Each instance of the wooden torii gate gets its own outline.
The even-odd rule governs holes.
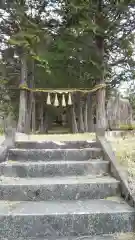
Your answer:
[[[24,124],[29,121],[28,120],[26,110],[26,106],[28,101],[26,97],[28,94],[32,93],[45,93],[46,97],[46,101],[45,99],[47,105],[52,105],[58,107],[60,104],[58,95],[59,96],[60,95],[62,100],[61,103],[63,107],[70,106],[74,103],[73,102],[72,97],[74,93],[83,93],[83,95],[87,95],[90,93],[95,93],[96,97],[96,131],[105,131],[106,129],[106,120],[105,101],[105,89],[106,85],[104,84],[99,84],[94,87],[91,89],[69,89],[71,88],[65,89],[56,89],[30,88],[25,84],[21,84],[20,87],[20,96],[23,95],[21,98],[19,114],[18,129],[21,132],[24,127],[22,124],[26,125]]]

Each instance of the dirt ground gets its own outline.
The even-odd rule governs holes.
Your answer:
[[[35,141],[33,140],[42,141],[52,141],[50,140],[57,141],[71,141],[69,140],[73,141],[86,140],[90,140],[90,141],[95,139],[96,138],[94,133],[75,134],[45,134],[47,135],[42,134],[38,135],[40,134],[30,135],[22,134],[18,133],[17,135],[16,133],[16,140],[20,140],[24,141],[26,140],[30,140]]]

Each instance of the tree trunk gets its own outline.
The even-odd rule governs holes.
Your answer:
[[[36,121],[35,117],[36,119],[36,114],[35,101],[35,96],[33,92],[32,97],[32,117],[31,121],[32,127],[32,132],[34,133],[36,130]]]
[[[96,127],[97,131],[101,130],[105,131],[106,129],[106,118],[105,103],[105,89],[103,88],[97,91],[97,101],[96,116]]]
[[[77,125],[76,116],[74,105],[71,106],[71,110],[72,124],[72,132],[74,133],[78,133],[78,129]]]
[[[35,96],[34,92],[31,92],[32,107],[31,121],[32,131],[33,132],[37,131],[36,130],[36,109],[35,104],[36,106],[35,101]],[[35,86],[35,62],[33,59],[32,66],[32,74],[31,83],[31,87],[34,88]]]
[[[114,103],[115,107],[114,109],[115,117],[115,129],[119,129],[121,122],[120,106],[120,98],[119,94],[117,94],[115,104]]]
[[[73,102],[72,106],[69,107],[70,111],[69,112],[68,118],[70,123],[71,128],[71,132],[74,133],[78,133],[78,126],[77,122],[76,109],[76,96],[78,95],[74,94],[72,96],[72,104]]]
[[[102,89],[97,90],[96,95],[97,104],[96,109],[96,131],[99,132],[101,131],[104,132],[106,128],[106,119],[105,102],[105,92],[106,94],[105,88],[100,88]],[[102,35],[98,34],[97,36],[96,34],[96,44],[98,55],[98,57],[100,64],[101,71],[100,72],[101,76],[98,76],[96,83],[99,84],[103,84],[105,83],[104,78],[104,39]],[[98,28],[102,28],[102,24],[104,19],[103,20],[102,7],[102,0],[99,0],[98,3],[98,12],[96,18],[96,24],[100,27]]]
[[[86,96],[85,100],[84,113],[84,128],[85,132],[88,132],[88,97]]]
[[[28,99],[27,103],[27,107],[26,122],[26,133],[29,134],[30,134],[31,130],[31,122],[32,108],[32,98],[31,100],[32,96],[31,93],[27,93],[27,99]]]
[[[43,133],[44,131],[44,109],[43,102],[41,102],[40,115],[40,133]]]
[[[81,98],[81,96],[79,93],[79,120],[78,118],[79,131],[80,133],[84,133],[84,127],[83,114],[83,102]]]
[[[34,94],[31,90],[29,93],[28,91],[28,96],[27,100],[28,98],[27,104],[28,108],[27,106],[27,119],[26,123],[27,127],[27,133],[30,133],[32,129],[33,132],[33,120],[35,123],[35,111],[34,107],[35,101]],[[34,79],[35,75],[34,77],[35,71],[35,64],[33,59],[31,62],[30,60],[30,65],[29,67],[30,71],[28,75],[28,79],[27,80],[29,88],[33,89],[34,85]],[[35,128],[34,129],[35,131]]]
[[[131,127],[132,127],[133,121],[133,112],[131,104],[129,102],[128,111],[129,117],[128,121],[128,125]]]
[[[49,123],[48,112],[46,111],[44,119],[44,132],[47,133],[48,133]]]
[[[51,124],[51,119],[49,119],[48,108],[46,103],[45,102],[44,113],[45,111],[44,120],[44,132],[47,133],[48,133],[49,128],[49,124]],[[46,97],[46,102],[47,100],[47,95]]]
[[[72,130],[73,127],[72,126],[72,112],[71,107],[73,106],[67,106],[67,126],[69,130],[70,133],[74,132]]]
[[[20,90],[20,95],[19,112],[19,116],[17,130],[19,132],[25,133],[26,131],[26,122],[27,106],[27,95],[26,90]],[[27,83],[27,65],[26,58],[24,55],[21,60],[21,82],[23,79],[23,83]]]
[[[90,93],[88,96],[88,132],[93,132],[94,130],[93,114],[93,102],[92,99],[93,101],[92,96]]]

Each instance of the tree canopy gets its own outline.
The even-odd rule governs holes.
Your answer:
[[[128,77],[134,74],[134,56],[135,12],[135,0],[95,0],[85,1],[81,0],[77,1],[55,0],[16,0],[12,1],[2,0],[0,4],[0,19],[1,63],[0,67],[1,71],[1,100],[6,102],[2,92],[4,88],[10,98],[12,107],[16,111],[19,100],[19,93],[16,89],[18,88],[21,81],[25,81],[21,77],[21,60],[24,55],[27,63],[27,85],[39,88],[88,88],[92,87],[98,82],[103,79],[107,83],[108,89],[118,86],[123,81],[128,81]]]

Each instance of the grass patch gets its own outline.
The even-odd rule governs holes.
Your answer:
[[[128,179],[127,179],[129,184],[133,191],[134,194],[135,192],[135,136],[131,136],[129,135],[123,138],[121,137],[115,137],[117,138],[111,137],[108,138],[112,146],[113,150],[115,153],[118,161],[121,166],[122,169],[127,173]]]

